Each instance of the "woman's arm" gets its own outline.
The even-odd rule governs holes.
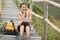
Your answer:
[[[19,12],[18,13],[17,15],[19,20],[23,20],[22,19]]]
[[[25,13],[23,13],[22,17],[19,11],[17,15],[19,19],[20,20],[22,21],[23,19],[24,21]]]

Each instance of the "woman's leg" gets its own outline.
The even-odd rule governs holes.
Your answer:
[[[30,35],[30,27],[28,25],[26,28],[27,37],[31,36]]]
[[[24,30],[24,26],[22,24],[20,27],[20,36],[23,36]]]

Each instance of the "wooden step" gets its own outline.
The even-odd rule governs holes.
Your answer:
[[[16,36],[8,35],[0,35],[0,40],[16,40],[16,38]],[[41,40],[41,37],[34,37],[30,36],[30,40]],[[20,38],[20,36],[17,37],[19,40]],[[23,37],[26,38],[26,36]]]

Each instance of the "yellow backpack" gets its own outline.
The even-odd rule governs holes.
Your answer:
[[[8,30],[14,30],[14,28],[12,22],[8,22],[5,26],[5,29]]]

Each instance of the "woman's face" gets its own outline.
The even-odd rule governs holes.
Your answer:
[[[21,7],[22,12],[23,11],[26,11],[27,9],[27,5],[25,4],[24,3]]]

